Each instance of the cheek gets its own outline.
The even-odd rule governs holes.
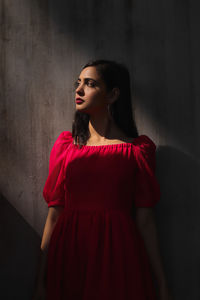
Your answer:
[[[91,90],[87,92],[87,94],[90,100],[95,103],[103,104],[105,101],[105,96],[102,92],[95,90]]]

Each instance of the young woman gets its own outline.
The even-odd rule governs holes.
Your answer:
[[[130,79],[128,69],[123,65],[109,60],[97,60],[89,63],[84,66],[75,84],[76,88],[75,95],[76,109],[72,126],[72,131],[63,131],[56,140],[50,153],[49,172],[43,191],[43,195],[49,209],[41,244],[41,256],[36,291],[34,299],[59,300],[63,299],[76,300],[156,300],[171,300],[160,253],[154,216],[153,208],[160,199],[160,188],[155,173],[155,156],[156,144],[146,135],[138,135],[134,120],[132,116]],[[153,278],[157,281],[155,286]]]

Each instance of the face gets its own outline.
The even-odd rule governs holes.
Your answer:
[[[76,109],[83,112],[90,113],[104,109],[107,109],[108,99],[108,94],[106,90],[106,85],[97,72],[95,66],[90,66],[92,67],[87,67],[81,71],[80,75],[76,82],[75,83],[76,88],[75,95]],[[78,101],[78,99],[82,99],[84,101]]]

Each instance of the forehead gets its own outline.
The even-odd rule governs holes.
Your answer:
[[[89,67],[87,67],[82,70],[80,74],[79,78],[83,79],[86,78],[92,78],[96,80],[101,81],[101,77],[100,76],[96,70],[97,69],[93,66]]]

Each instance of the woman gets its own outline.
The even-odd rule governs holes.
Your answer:
[[[104,60],[96,60],[85,65],[82,70],[75,84],[76,88],[75,94],[76,110],[72,128],[72,132],[64,131],[57,138],[51,151],[49,165],[49,174],[44,187],[43,196],[48,205],[49,209],[41,244],[41,254],[35,299],[57,300],[61,299],[78,300],[112,300],[155,300],[158,295],[158,300],[171,300],[160,254],[154,217],[153,208],[160,198],[160,191],[158,182],[155,175],[155,154],[156,146],[152,140],[146,135],[139,136],[132,116],[130,80],[128,71],[125,66],[112,61]],[[153,276],[155,276],[157,288],[153,285]]]

